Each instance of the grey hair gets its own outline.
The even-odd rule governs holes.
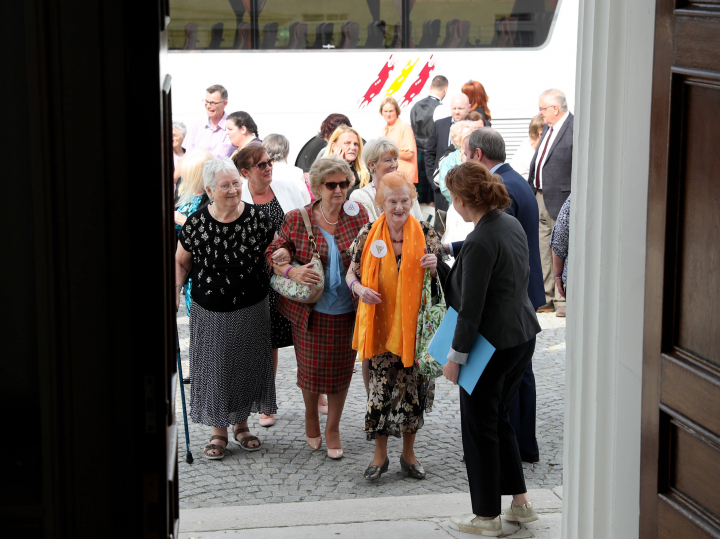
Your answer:
[[[475,130],[469,137],[469,146],[473,155],[476,149],[480,149],[483,154],[488,160],[493,161],[505,162],[506,158],[505,142],[502,136],[494,129],[485,127]]]
[[[399,157],[399,149],[396,143],[392,140],[386,137],[378,137],[367,142],[363,149],[363,158],[368,169],[370,169],[370,163],[377,163],[385,152],[391,152],[394,157]]]
[[[270,134],[264,138],[262,145],[267,152],[270,158],[276,161],[282,161],[286,163],[290,148],[288,139],[284,136],[280,134]]]
[[[228,91],[222,85],[216,84],[211,86],[206,89],[206,92],[210,94],[217,92],[219,92],[221,97],[222,101],[228,100]]]
[[[235,173],[240,180],[240,177],[237,168],[231,159],[226,157],[209,160],[203,166],[203,178],[204,186],[213,190],[216,188],[217,178],[217,174],[218,174],[224,171]]]
[[[568,109],[567,102],[565,94],[561,91],[557,89],[551,89],[544,91],[540,96],[548,98],[554,102],[562,112],[566,112]]]
[[[185,124],[181,122],[173,122],[172,126],[172,130],[176,130],[179,131],[182,136],[185,136],[187,133],[187,129]]]
[[[450,138],[452,143],[456,149],[460,149],[462,146],[462,140],[461,134],[464,129],[472,129],[472,122],[467,120],[462,120],[452,125],[450,129]]]
[[[353,186],[355,179],[352,170],[347,162],[343,159],[333,156],[328,156],[316,160],[310,170],[309,177],[311,189],[316,198],[321,199],[323,180],[333,174],[342,174]]]

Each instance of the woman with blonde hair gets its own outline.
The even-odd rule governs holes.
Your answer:
[[[209,201],[203,179],[203,166],[208,161],[214,159],[214,155],[206,149],[197,148],[187,153],[181,161],[180,166],[182,181],[179,186],[177,208],[173,215],[176,226],[176,232],[179,237],[181,231],[189,216],[207,205]],[[187,316],[190,317],[191,303],[191,278],[183,286],[186,305]]]
[[[423,479],[426,473],[414,455],[414,443],[417,431],[424,425],[424,413],[431,410],[434,397],[434,380],[414,370],[416,328],[425,270],[429,271],[437,287],[436,270],[439,258],[447,258],[438,236],[428,223],[420,222],[411,215],[412,202],[418,197],[415,186],[403,172],[393,172],[384,176],[378,188],[376,203],[384,211],[377,220],[364,226],[349,250],[351,261],[345,280],[352,293],[360,298],[352,343],[361,362],[369,362],[370,381],[364,428],[367,438],[375,443],[374,457],[364,475],[367,480],[377,480],[390,467],[387,452],[388,436],[403,437],[403,446],[400,461],[401,469],[412,478]]]
[[[396,100],[391,97],[386,97],[381,102],[379,111],[386,122],[386,125],[382,132],[382,136],[389,138],[395,142],[399,150],[399,159],[398,170],[407,174],[411,181],[417,185],[418,181],[417,148],[414,133],[411,126],[400,119],[401,110]]]
[[[346,125],[341,125],[337,127],[328,140],[327,148],[324,157],[335,156],[345,160],[350,166],[354,179],[354,183],[351,187],[348,196],[356,189],[361,188],[368,184],[370,180],[370,174],[362,159],[363,145],[362,139],[358,131],[353,128]]]
[[[450,138],[452,145],[455,149],[452,153],[443,157],[438,163],[439,169],[439,187],[441,192],[448,202],[451,202],[450,193],[445,184],[445,178],[449,170],[462,163],[463,151],[463,144],[464,136],[474,130],[474,128],[471,121],[463,120],[452,125],[450,129]]]

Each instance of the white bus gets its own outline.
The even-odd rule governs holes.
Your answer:
[[[551,87],[565,91],[571,111],[574,103],[578,3],[574,0],[340,0],[170,0],[168,72],[172,75],[173,119],[191,126],[207,120],[203,105],[206,87],[221,83],[230,92],[227,112],[248,111],[258,126],[260,138],[271,133],[285,134],[291,145],[288,162],[292,164],[303,145],[317,133],[323,120],[331,113],[344,113],[365,140],[380,136],[385,123],[378,111],[383,96],[392,95],[401,105],[406,123],[413,104],[427,95],[432,77],[444,74],[450,84],[446,103],[470,79],[482,82],[488,95],[493,126],[506,138],[508,160],[527,135],[528,122],[538,111],[538,94]]]

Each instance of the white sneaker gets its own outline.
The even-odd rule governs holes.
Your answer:
[[[506,520],[521,523],[527,523],[535,521],[539,519],[539,516],[533,508],[532,503],[528,502],[520,506],[516,506],[511,502],[509,508],[504,511],[503,514]]]
[[[473,514],[450,517],[449,527],[455,530],[468,533],[472,533],[485,536],[496,537],[501,536],[503,532],[502,528],[502,524],[499,516],[491,520],[484,520]]]

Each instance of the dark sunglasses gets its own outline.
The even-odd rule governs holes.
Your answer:
[[[270,159],[267,161],[260,162],[252,166],[256,166],[261,171],[265,170],[267,166],[271,166],[272,168],[274,161],[274,159]]]
[[[324,185],[328,190],[333,191],[339,186],[342,189],[346,189],[350,186],[350,182],[347,180],[340,182],[328,182],[324,183]]]

